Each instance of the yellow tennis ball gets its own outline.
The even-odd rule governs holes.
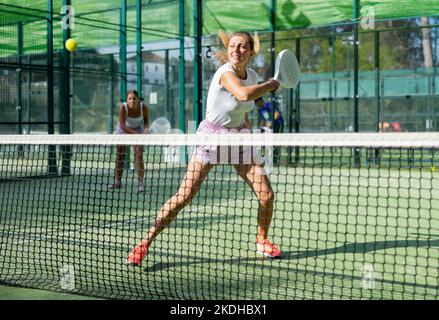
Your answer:
[[[436,167],[434,166],[432,166],[431,169],[431,171],[434,171],[432,172],[436,171]]]
[[[78,44],[76,39],[71,38],[69,39],[65,42],[65,46],[68,51],[73,52],[77,49]]]

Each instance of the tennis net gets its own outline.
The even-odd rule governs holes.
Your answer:
[[[0,135],[0,283],[13,286],[21,286],[107,298],[130,299],[439,299],[439,189],[439,133],[271,134],[104,136],[74,135],[32,136]],[[274,192],[274,213],[268,236],[283,252],[282,259],[261,258],[256,253],[258,199],[249,186],[237,173],[234,165],[223,165],[221,161],[211,170],[198,193],[153,243],[140,269],[123,263],[132,248],[144,237],[164,202],[176,193],[184,176],[195,145],[228,146],[219,158],[231,162],[230,157],[249,146],[257,149]],[[117,145],[131,150],[125,164],[120,189],[109,189],[115,178]],[[144,192],[138,193],[138,171],[134,165],[135,153],[131,146],[142,146],[144,169]]]

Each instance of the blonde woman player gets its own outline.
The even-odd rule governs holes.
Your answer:
[[[119,110],[119,119],[115,133],[116,134],[139,134],[148,133],[148,108],[143,102],[142,103],[136,90],[130,90],[127,95],[126,103],[121,103]],[[126,150],[126,146],[122,145],[117,145],[117,153],[115,175],[114,183],[110,186],[110,190],[118,189],[122,187],[121,179],[122,177]],[[138,178],[138,192],[144,192],[144,174],[143,151],[143,146],[134,146],[135,156],[135,167]]]
[[[259,98],[271,91],[277,90],[279,84],[274,78],[258,85],[258,76],[253,69],[248,68],[251,57],[259,52],[259,41],[256,35],[254,39],[248,32],[237,32],[232,34],[220,33],[220,38],[228,51],[215,54],[223,64],[215,73],[208,92],[207,102],[206,117],[200,124],[197,133],[220,134],[231,129],[241,130],[250,128],[251,125],[246,115],[254,108],[254,100]],[[155,238],[175,219],[179,211],[189,204],[199,190],[206,177],[217,161],[211,161],[211,147],[205,146],[197,146],[188,166],[183,180],[176,194],[166,201],[156,217],[155,224],[151,227],[143,240],[133,248],[127,259],[128,263],[139,266],[146,255]],[[274,194],[268,177],[259,161],[252,160],[248,163],[238,163],[233,165],[237,172],[251,188],[257,197],[259,203],[257,223],[256,248],[256,253],[273,258],[280,258],[282,253],[276,246],[269,241],[268,234],[273,212]],[[240,156],[242,160],[245,152],[252,152],[252,157],[257,156],[251,148],[240,149]]]

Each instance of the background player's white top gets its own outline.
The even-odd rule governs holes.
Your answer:
[[[218,69],[215,73],[208,92],[206,112],[206,119],[213,124],[230,128],[235,127],[239,127],[245,119],[245,113],[250,112],[254,106],[254,101],[240,102],[228,91],[220,84],[221,75],[225,72],[229,71],[236,73],[230,63],[226,63]],[[253,69],[247,68],[246,70],[247,78],[240,81],[246,86],[258,84],[258,75]]]
[[[128,114],[128,109],[126,101],[125,103],[124,101],[123,105],[125,109],[126,113],[126,124],[125,122],[126,127],[131,128],[139,128],[139,127],[143,129],[144,126],[143,121],[143,104],[144,103],[140,102],[140,116],[138,117],[129,117]]]

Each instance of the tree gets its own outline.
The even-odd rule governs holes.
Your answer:
[[[433,58],[432,54],[431,37],[431,30],[429,27],[429,21],[428,17],[421,17],[422,35],[423,54],[424,58],[424,67],[429,68],[433,67]]]

